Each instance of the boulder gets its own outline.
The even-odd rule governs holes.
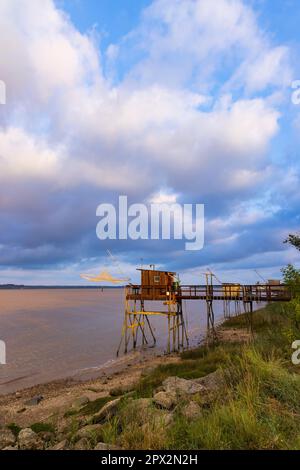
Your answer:
[[[201,413],[201,408],[196,402],[192,401],[190,402],[184,406],[181,412],[182,416],[189,420],[193,420],[198,418],[201,416],[202,412]]]
[[[89,440],[87,438],[83,438],[76,442],[76,444],[74,446],[74,450],[90,450],[91,448],[91,446]]]
[[[120,414],[125,420],[127,424],[134,423],[141,426],[151,418],[154,412],[158,413],[163,411],[157,409],[153,407],[153,403],[152,398],[139,398],[141,399],[131,400],[128,404],[127,402],[126,408],[121,410]]]
[[[194,383],[201,385],[205,388],[206,391],[214,391],[218,390],[223,386],[225,385],[225,381],[224,374],[222,370],[219,369],[203,377],[196,379],[193,380]]]
[[[95,446],[94,450],[101,450],[99,451],[106,450],[122,450],[122,448],[112,444],[102,443],[104,442],[100,442]]]
[[[26,428],[21,430],[18,436],[18,441],[19,449],[24,450],[42,450],[44,446],[43,442],[40,438],[33,430],[29,428]]]
[[[205,387],[203,385],[192,380],[187,380],[182,378],[176,377],[169,377],[162,382],[162,386],[165,392],[181,396],[184,395],[193,395],[205,391]]]
[[[24,403],[27,406],[35,406],[39,404],[43,399],[43,396],[42,395],[39,395],[35,396],[30,399]]]
[[[54,433],[49,431],[43,431],[38,433],[39,436],[44,442],[49,444],[50,443],[54,440]]]
[[[67,439],[65,439],[61,441],[56,444],[50,448],[48,449],[51,450],[57,451],[60,450],[67,450],[69,447]]]
[[[118,396],[131,392],[135,389],[136,385],[136,383],[131,383],[127,384],[121,384],[120,386],[112,388],[109,393],[110,393],[111,396]]]
[[[79,408],[85,405],[90,402],[90,400],[87,396],[83,396],[74,400],[73,404],[72,402],[72,407],[77,408]]]
[[[6,447],[12,446],[14,445],[16,441],[16,437],[15,436],[10,429],[6,428],[2,429],[0,429],[0,449],[2,449]]]
[[[100,411],[95,414],[92,419],[93,423],[99,423],[104,421],[111,417],[112,417],[116,414],[120,401],[120,397],[116,399],[111,401],[107,403],[102,407]]]
[[[97,442],[103,438],[103,429],[101,424],[92,424],[85,426],[77,431],[74,437],[75,441],[80,439],[85,438],[89,440],[93,440]]]
[[[166,393],[168,392],[160,391],[153,396],[153,401],[155,405],[161,408],[168,410],[172,409],[177,403],[177,401],[176,394],[172,392]]]
[[[149,398],[140,398],[142,399],[132,400],[126,407],[123,412],[127,425],[133,423],[141,428],[142,432],[148,432],[149,428],[158,427],[156,428],[166,427],[170,424],[173,418],[173,413],[168,412],[166,408],[158,407],[154,406],[153,399]]]
[[[172,412],[168,412],[164,410],[155,410],[157,411],[153,414],[152,421],[155,426],[159,427],[161,426],[166,427],[170,426],[173,422],[173,419],[174,417]]]

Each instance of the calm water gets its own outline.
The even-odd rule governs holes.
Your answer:
[[[0,394],[7,393],[26,387],[53,380],[69,377],[83,370],[96,368],[115,358],[116,351],[120,338],[124,307],[124,289],[103,289],[105,291],[85,289],[44,290],[0,290],[0,339],[5,341],[7,352],[7,365],[0,365]],[[203,302],[194,301],[184,303],[184,312],[187,316],[189,333],[192,342],[196,342],[205,330],[205,306]],[[158,341],[157,349],[162,351],[166,345],[166,320],[162,318],[155,318],[155,328]],[[215,312],[217,320],[223,317],[222,305],[216,304]]]

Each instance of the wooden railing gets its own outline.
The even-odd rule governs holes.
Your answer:
[[[287,301],[291,300],[291,292],[285,285],[281,284],[276,285],[272,284],[267,284],[263,285],[259,284],[251,285],[229,284],[221,285],[183,285],[178,287],[161,285],[133,285],[127,286],[127,299],[136,300],[158,300],[165,299],[172,296],[178,300],[182,299],[191,300],[229,300],[252,301],[270,302],[277,301]]]

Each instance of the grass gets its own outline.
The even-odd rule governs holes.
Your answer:
[[[64,414],[64,418],[66,418],[77,415],[79,411],[78,410],[74,408],[75,409],[70,409],[65,412]]]
[[[226,370],[226,384],[223,390],[215,396],[209,406],[203,408],[201,417],[188,422],[180,412],[180,406],[174,411],[172,424],[167,428],[157,418],[154,407],[141,415],[131,401],[124,403],[123,409],[114,420],[103,425],[106,439],[129,449],[300,449],[300,367],[296,367],[291,364],[291,343],[300,337],[300,332],[294,322],[290,304],[273,304],[253,314],[254,340],[250,343],[219,343],[208,349],[204,347],[182,353],[180,362],[162,365],[153,370],[149,375],[141,379],[136,389],[134,398],[151,397],[155,389],[169,376],[176,376],[189,379],[205,376],[219,368]],[[243,315],[226,320],[224,327],[228,329],[240,329],[246,327],[246,319]]]
[[[242,352],[242,356],[237,360],[232,371],[232,380],[228,385],[226,396],[216,401],[211,409],[204,412],[203,417],[188,424],[185,420],[178,418],[171,431],[168,447],[176,449],[299,449],[300,403],[300,376],[289,373],[278,359],[270,358],[266,361],[254,347],[245,347]]]
[[[136,389],[137,397],[151,397],[155,388],[161,385],[164,380],[170,376],[175,376],[187,379],[194,379],[202,377],[214,371],[228,360],[232,355],[236,354],[238,350],[238,346],[234,344],[230,344],[225,347],[221,344],[217,344],[207,351],[207,347],[202,347],[192,350],[183,352],[181,355],[181,362],[161,365],[156,368],[148,375],[141,379]]]
[[[11,423],[6,426],[6,427],[11,430],[15,437],[18,437],[18,435],[22,428],[15,423]]]
[[[45,432],[55,433],[55,430],[53,425],[49,423],[39,422],[33,424],[29,427],[36,433]]]

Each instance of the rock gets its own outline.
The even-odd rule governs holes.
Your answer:
[[[17,447],[9,446],[2,449],[4,451],[18,450],[18,448]]]
[[[19,398],[17,399],[21,398],[21,393],[17,391],[15,394],[16,398]]]
[[[143,435],[147,435],[149,433],[160,433],[162,429],[167,429],[173,422],[174,416],[172,412],[167,412],[166,410],[158,409],[153,408],[149,414],[144,417],[144,419],[139,422],[140,428]],[[142,423],[143,420],[143,425]]]
[[[163,391],[159,391],[161,392],[156,393],[153,398],[153,402],[158,406],[165,409],[169,410],[173,408],[177,403],[176,395],[173,392],[169,393]]]
[[[205,387],[202,385],[192,380],[187,380],[182,378],[174,377],[170,377],[165,379],[162,385],[165,392],[180,395],[193,395],[205,391]]]
[[[69,442],[65,439],[61,441],[50,448],[48,449],[51,450],[67,450],[69,446],[68,443]]]
[[[103,430],[102,425],[98,424],[90,424],[78,430],[74,437],[75,441],[80,439],[85,438],[89,440],[93,440],[97,442],[103,438]]]
[[[205,407],[210,405],[215,399],[217,394],[221,393],[221,391],[225,384],[225,376],[223,370],[218,370],[204,377],[194,380],[195,383],[204,387],[204,391],[200,396],[201,406]]]
[[[99,442],[94,449],[95,450],[122,450],[122,448],[112,444],[102,443],[104,442]]]
[[[201,378],[192,380],[194,383],[202,385],[206,390],[207,391],[214,391],[219,390],[223,385],[224,387],[225,383],[224,374],[222,370],[219,369],[214,372],[207,375]]]
[[[114,416],[116,414],[120,401],[120,397],[116,399],[111,401],[105,404],[98,413],[95,414],[92,419],[93,423],[98,423],[104,421],[110,417]]]
[[[25,407],[22,408],[17,410],[18,415],[19,414],[25,412],[27,408]]]
[[[43,431],[38,433],[39,436],[44,442],[49,443],[54,440],[54,433],[49,431]]]
[[[27,406],[35,406],[39,404],[43,399],[43,396],[42,395],[39,395],[35,396],[29,400],[24,403]]]
[[[21,430],[18,436],[18,439],[19,449],[24,450],[42,450],[44,446],[43,447],[43,442],[40,438],[33,430],[29,428],[26,428]]]
[[[141,399],[132,400],[131,404],[130,402],[130,407],[129,412],[132,419],[141,424],[143,424],[143,423],[151,413],[153,409],[153,400],[150,398],[139,398]],[[131,417],[127,416],[126,418],[128,419]]]
[[[89,440],[86,438],[81,438],[74,446],[74,450],[90,450],[91,448],[91,446]]]
[[[156,410],[156,411],[153,416],[153,423],[158,427],[162,427],[160,426],[167,427],[172,424],[173,420],[173,413],[171,413],[164,411],[160,410]]]
[[[162,421],[166,412],[165,410],[155,408],[153,405],[153,400],[150,398],[140,398],[142,399],[132,400],[132,402],[128,403],[125,409],[121,411],[121,417],[124,416],[127,424],[130,425],[131,423],[142,428],[143,425],[158,420]]]
[[[77,408],[79,408],[85,405],[90,402],[90,400],[87,396],[83,396],[78,398],[73,402],[72,407]]]
[[[81,428],[90,424],[92,424],[91,422],[91,418],[89,417],[85,417],[81,416],[83,417],[78,418],[77,422],[79,427]]]
[[[191,401],[191,402],[184,406],[181,412],[182,415],[189,420],[193,420],[199,418],[201,415],[201,409],[199,405],[193,401]]]
[[[2,449],[6,447],[12,446],[14,445],[16,441],[16,437],[15,436],[10,429],[6,428],[0,430],[0,449]]]

